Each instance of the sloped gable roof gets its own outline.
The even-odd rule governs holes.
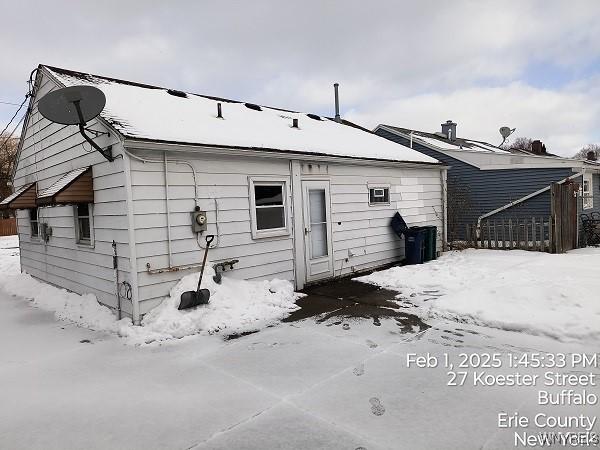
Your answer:
[[[153,86],[46,66],[42,66],[59,82],[65,86],[82,85],[94,85],[106,94],[107,102],[101,117],[128,139],[133,139],[203,145],[273,150],[367,159],[436,164],[437,160],[400,144],[393,143],[347,121],[340,123],[328,118],[270,107],[254,105],[222,98],[181,92]],[[223,119],[217,117],[217,102],[222,104]],[[299,128],[292,128],[293,119],[298,119]]]

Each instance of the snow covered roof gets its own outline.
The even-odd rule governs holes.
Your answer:
[[[46,198],[50,198],[53,197],[67,187],[88,169],[90,167],[81,167],[65,174],[49,187],[38,193],[38,200],[42,201]]]
[[[494,145],[481,141],[462,138],[456,138],[455,140],[451,140],[441,133],[431,133],[388,125],[379,125],[408,135],[412,133],[414,141],[421,141],[436,148],[446,150],[454,150],[473,151],[489,153],[508,154],[511,153]]]
[[[307,114],[184,92],[51,67],[43,66],[55,79],[65,86],[82,85],[93,85],[102,90],[106,96],[107,102],[101,117],[127,138],[190,144],[283,151],[380,160],[423,163],[439,163],[435,159],[402,145],[394,143],[376,135],[370,131],[346,121],[342,123],[312,114]],[[221,103],[223,119],[217,117],[217,103]],[[298,128],[292,127],[293,119],[298,119]]]
[[[14,193],[10,195],[0,202],[0,209],[3,209],[9,207],[10,203],[12,202],[27,191],[28,189],[32,187],[35,183],[30,183],[21,187],[14,192]]]

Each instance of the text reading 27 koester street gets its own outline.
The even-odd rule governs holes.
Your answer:
[[[405,356],[407,368],[441,368],[446,370],[447,378],[446,384],[451,387],[505,387],[522,386],[537,389],[537,406],[554,406],[553,413],[539,411],[529,415],[515,411],[511,413],[504,411],[497,411],[497,428],[514,429],[514,446],[543,446],[555,443],[572,446],[600,446],[597,417],[593,415],[579,414],[561,414],[561,407],[573,405],[594,407],[599,404],[598,395],[600,383],[597,370],[600,366],[600,353],[587,354],[581,353],[541,353],[534,352],[517,354],[503,353],[462,353],[451,355],[445,353],[440,355],[409,353]],[[531,433],[525,429],[530,427],[553,432]],[[535,373],[521,373],[519,369],[530,372],[533,368]],[[598,408],[587,409],[594,411]]]

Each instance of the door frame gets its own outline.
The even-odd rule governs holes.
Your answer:
[[[301,179],[302,199],[302,219],[301,238],[303,250],[304,278],[304,283],[309,283],[333,277],[335,272],[334,263],[332,231],[331,208],[330,179],[318,179],[312,178],[310,179]],[[312,188],[323,189],[325,194],[325,208],[327,239],[327,255],[319,259],[323,262],[327,260],[329,269],[316,275],[311,276],[310,271],[311,262],[310,255],[310,235],[309,190]]]

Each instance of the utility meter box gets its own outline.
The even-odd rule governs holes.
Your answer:
[[[206,211],[193,211],[192,214],[192,224],[193,232],[198,233],[203,232],[207,230],[207,220]]]

